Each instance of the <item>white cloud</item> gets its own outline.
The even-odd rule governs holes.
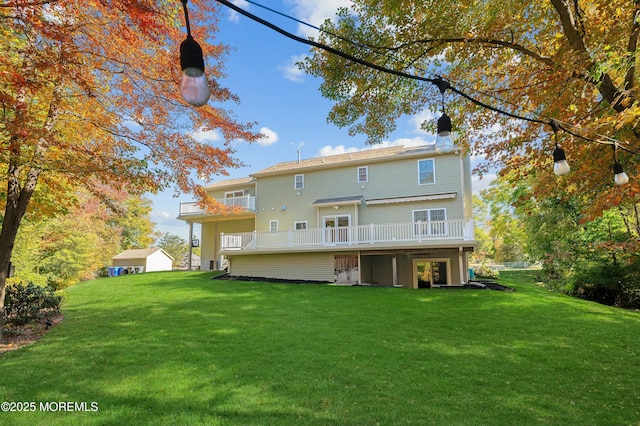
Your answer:
[[[221,136],[214,130],[203,131],[202,128],[192,133],[192,137],[196,140],[201,143],[207,143],[219,140]]]
[[[484,174],[482,178],[477,175],[472,175],[472,190],[473,194],[477,195],[483,190],[489,187],[491,184],[498,176],[494,173],[490,173],[488,174]]]
[[[325,19],[334,17],[339,7],[347,7],[351,5],[351,0],[325,0],[321,1],[315,0],[287,0],[287,3],[292,5],[295,17],[314,26],[319,26],[323,23]],[[310,36],[317,37],[317,31],[305,25],[300,24],[298,30],[299,33],[308,37]]]
[[[249,9],[250,5],[247,1],[243,0],[231,0],[231,3],[245,10]],[[231,10],[229,16],[229,21],[236,23],[238,23],[240,18],[240,14],[237,12],[233,10]]]
[[[411,138],[399,138],[392,141],[384,141],[380,144],[376,145],[375,148],[382,148],[394,146],[414,147],[426,145],[435,143],[435,135],[429,141],[421,136]]]
[[[307,54],[302,54],[300,55],[295,55],[290,58],[288,64],[284,66],[278,67],[283,73],[285,78],[293,82],[300,83],[304,81],[304,77],[305,73],[295,64],[304,60],[307,56]]]
[[[265,146],[269,146],[273,144],[279,140],[278,134],[274,131],[266,127],[262,127],[259,132],[263,136],[255,142],[260,145]]]
[[[417,114],[411,116],[410,121],[412,125],[415,132],[421,134],[430,134],[421,128],[422,123],[426,121],[436,121],[438,116],[434,112],[427,110],[423,110]]]
[[[363,148],[351,147],[345,147],[345,145],[339,145],[335,146],[327,145],[321,148],[316,155],[318,157],[342,154],[367,150],[378,149],[396,146],[413,147],[421,146],[434,143],[431,141],[426,140],[421,137],[416,137],[412,138],[400,138],[393,141],[384,141],[374,145],[370,145]]]
[[[362,149],[357,148],[353,147],[348,148],[343,145],[334,146],[326,145],[319,150],[316,157],[322,157],[341,154],[361,151]]]

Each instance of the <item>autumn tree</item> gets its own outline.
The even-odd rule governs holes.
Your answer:
[[[188,106],[179,96],[180,75],[178,46],[184,38],[182,8],[180,2],[159,0],[67,1],[8,0],[0,4],[0,82],[0,158],[5,184],[0,197],[3,212],[0,234],[0,331],[4,320],[4,293],[8,268],[16,236],[23,217],[28,212],[50,213],[73,201],[67,188],[80,186],[109,203],[109,194],[102,191],[105,184],[137,194],[173,186],[178,191],[193,192],[202,202],[211,204],[195,177],[225,174],[227,169],[241,165],[229,145],[213,146],[199,142],[191,136],[195,130],[217,130],[228,142],[234,139],[253,140],[257,137],[250,124],[239,123],[230,112],[212,103],[238,99],[216,82],[223,74],[222,60],[228,48],[215,42],[216,22],[216,2],[190,1],[193,37],[200,42],[205,55],[212,98],[209,104],[197,109]]]
[[[152,202],[147,198],[139,196],[127,196],[122,202],[115,206],[109,222],[115,231],[119,233],[121,239],[120,246],[122,250],[142,248],[149,248],[153,243],[157,235],[157,231],[155,231],[155,225],[151,220]]]
[[[487,159],[478,172],[494,167],[514,172],[509,175],[517,180],[534,171],[538,181],[528,189],[537,199],[555,193],[587,195],[581,207],[588,218],[596,217],[610,207],[635,198],[640,190],[637,153],[640,149],[639,104],[637,94],[638,37],[640,33],[640,1],[600,0],[589,2],[561,0],[526,2],[518,0],[425,2],[416,0],[353,0],[351,9],[341,9],[335,22],[325,21],[317,41],[368,63],[421,77],[433,78],[439,74],[458,90],[489,106],[532,120],[518,120],[478,105],[449,91],[445,92],[445,106],[460,136],[459,143]],[[320,91],[335,103],[327,119],[353,133],[364,133],[372,144],[394,131],[399,116],[441,108],[441,94],[432,84],[373,69],[322,49],[316,49],[303,65],[307,72],[323,79]],[[559,124],[558,141],[567,153],[572,169],[571,174],[561,179],[552,175],[553,128],[549,123]],[[613,185],[613,141],[619,144],[618,159],[632,178],[628,185]],[[435,123],[424,123],[425,127],[434,130]]]

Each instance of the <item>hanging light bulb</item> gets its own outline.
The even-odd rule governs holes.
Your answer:
[[[556,144],[556,146],[553,152],[554,166],[554,174],[560,176],[565,175],[570,172],[570,167],[566,159],[565,151]]]
[[[566,156],[564,150],[558,146],[558,139],[557,135],[558,127],[557,123],[555,121],[551,121],[550,124],[554,133],[555,143],[555,148],[553,152],[554,168],[554,174],[560,176],[565,175],[570,172],[570,166],[566,160]]]
[[[183,73],[180,88],[181,94],[184,100],[191,105],[196,106],[201,106],[206,104],[209,98],[210,93],[204,70],[204,65],[203,52],[199,44],[193,38],[191,34],[190,26],[187,7],[187,0],[180,0],[182,1],[187,31],[187,38],[180,44],[180,60],[182,72]]]
[[[444,95],[446,91],[450,86],[448,82],[443,80],[440,76],[433,80],[433,84],[437,86],[441,93],[442,99],[442,116],[438,119],[437,126],[437,135],[435,143],[435,150],[438,152],[447,152],[454,148],[454,144],[452,134],[452,125],[450,117],[445,113],[444,102]]]
[[[614,143],[612,147],[613,147],[613,151],[614,163],[613,167],[614,175],[614,182],[618,185],[622,185],[628,183],[629,179],[628,175],[624,171],[622,165],[618,162],[617,157],[617,143]]]
[[[438,119],[437,128],[437,135],[435,144],[435,148],[437,152],[447,152],[453,149],[454,143],[452,137],[452,126],[450,117],[445,113]]]
[[[628,183],[629,179],[628,175],[625,173],[621,164],[617,162],[615,162],[613,167],[614,173],[614,182],[618,185],[622,185]]]
[[[204,63],[202,50],[198,43],[189,34],[186,39],[180,44],[180,61],[183,74],[180,87],[181,94],[184,100],[191,105],[196,106],[201,106],[207,103],[210,95],[208,84],[204,72]]]
[[[566,156],[564,150],[556,145],[553,153],[554,165],[554,174],[560,176],[565,175],[570,172],[570,166],[566,160]]]

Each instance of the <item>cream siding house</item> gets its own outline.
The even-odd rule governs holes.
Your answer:
[[[194,203],[181,203],[179,219],[202,224],[202,269],[228,268],[229,274],[238,276],[421,288],[465,283],[469,279],[467,258],[474,248],[470,160],[458,148],[446,153],[436,152],[432,144],[414,148],[392,147],[276,164],[242,179],[229,180],[210,185],[207,189],[212,197],[230,206],[242,206],[241,212],[225,215],[209,214],[197,208]]]

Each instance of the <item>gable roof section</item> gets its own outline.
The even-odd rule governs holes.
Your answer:
[[[159,251],[163,252],[166,256],[173,260],[173,257],[167,253],[167,252],[160,248],[154,247],[155,248],[143,249],[132,249],[126,250],[111,258],[114,259],[145,259],[156,252]]]
[[[257,177],[279,174],[291,173],[298,171],[300,172],[338,165],[347,165],[366,164],[374,162],[388,161],[392,159],[407,157],[429,155],[429,156],[438,155],[433,144],[416,147],[406,148],[402,146],[385,148],[369,149],[350,153],[321,157],[317,157],[298,161],[294,161],[279,163],[257,172],[250,175]],[[451,153],[457,153],[460,149],[454,149]]]
[[[244,178],[229,179],[206,185],[206,189],[214,189],[219,187],[230,188],[234,187],[245,186],[254,182],[254,177],[242,177]]]

